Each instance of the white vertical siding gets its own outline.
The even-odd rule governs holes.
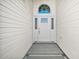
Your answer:
[[[59,45],[68,56],[70,59],[79,59],[79,0],[57,0],[57,36],[58,34],[57,39]]]
[[[27,51],[30,47],[32,43],[32,2],[28,0],[24,1],[25,0],[0,0],[0,59],[22,59],[24,55],[25,55]]]

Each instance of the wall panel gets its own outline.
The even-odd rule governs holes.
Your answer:
[[[59,45],[62,49],[67,55],[70,59],[79,59],[79,0],[57,0],[57,41]]]
[[[0,59],[22,59],[32,44],[32,1],[26,0],[0,0]]]

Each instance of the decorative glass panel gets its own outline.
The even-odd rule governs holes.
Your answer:
[[[54,18],[51,18],[51,29],[54,29]]]
[[[35,18],[35,29],[39,28],[37,26],[37,18]]]
[[[50,13],[50,9],[48,5],[44,4],[42,4],[39,8],[39,13],[46,14]]]

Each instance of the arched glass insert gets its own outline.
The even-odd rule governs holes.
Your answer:
[[[43,14],[47,14],[50,13],[50,7],[48,5],[44,4],[42,4],[39,8],[39,13]]]

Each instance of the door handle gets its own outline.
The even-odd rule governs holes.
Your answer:
[[[39,27],[38,32],[40,35],[40,29]]]
[[[38,32],[40,35],[40,30]]]

